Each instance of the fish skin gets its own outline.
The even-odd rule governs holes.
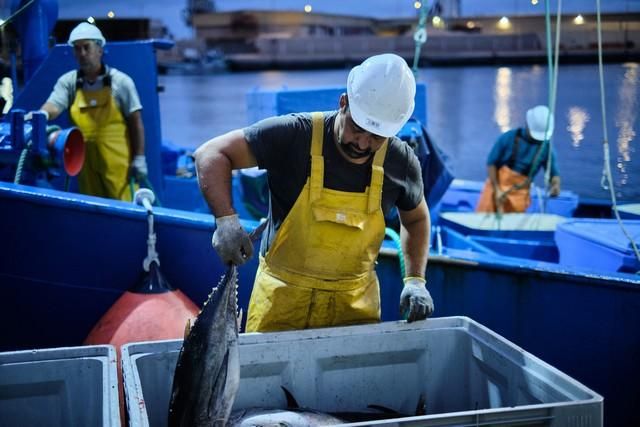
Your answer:
[[[240,366],[238,346],[237,297],[237,267],[231,264],[217,287],[213,289],[196,320],[184,340],[178,359],[174,376],[168,418],[168,427],[200,427],[225,426],[230,414],[240,382]]]
[[[252,408],[232,412],[228,425],[231,427],[264,427],[268,426],[287,427],[306,427],[327,426],[344,424],[344,421],[329,414],[308,410],[263,409],[257,408]]]

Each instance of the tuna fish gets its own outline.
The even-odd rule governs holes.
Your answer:
[[[240,365],[238,349],[237,282],[237,266],[231,265],[216,288],[212,292],[185,339],[179,355],[174,376],[168,419],[168,427],[199,427],[226,426],[231,412],[240,381]]]
[[[239,333],[239,325],[237,295],[237,267],[231,264],[217,287],[213,289],[192,327],[188,330],[181,349],[174,374],[168,417],[168,427],[277,426],[308,426],[341,424],[353,418],[366,420],[395,418],[401,416],[397,412],[384,410],[382,414],[368,413],[352,414],[344,413],[342,418],[308,409],[301,409],[291,394],[282,386],[289,409],[252,408],[239,410],[232,413],[232,407],[240,384]],[[264,227],[264,222],[251,233],[253,239],[258,235]]]

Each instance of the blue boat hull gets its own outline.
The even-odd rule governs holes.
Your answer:
[[[464,250],[448,249],[445,255],[431,255],[427,273],[430,290],[436,303],[435,316],[468,316],[483,324],[603,395],[605,399],[605,421],[607,425],[640,425],[640,394],[632,392],[640,375],[640,283],[637,276],[626,274],[587,275],[576,270],[563,270],[557,265]],[[81,344],[94,324],[122,293],[139,280],[146,251],[147,221],[143,208],[127,203],[0,182],[0,230],[6,250],[0,260],[0,285],[2,292],[0,319],[3,330],[0,341],[0,351]],[[210,215],[156,207],[154,213],[161,269],[168,280],[200,305],[225,270],[209,245],[214,224]],[[377,267],[381,282],[384,320],[398,319],[397,304],[401,285],[397,255],[392,245],[385,245]],[[240,268],[239,304],[246,309],[256,269],[256,259]],[[249,230],[258,224],[254,220],[243,223]]]

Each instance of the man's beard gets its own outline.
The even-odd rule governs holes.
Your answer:
[[[372,152],[370,148],[363,151],[359,150],[357,144],[344,142],[345,141],[340,137],[339,143],[344,153],[349,157],[355,159],[360,159],[365,158],[370,156]]]

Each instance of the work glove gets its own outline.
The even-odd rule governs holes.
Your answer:
[[[49,120],[49,114],[47,111],[43,110],[33,110],[35,111],[30,111],[24,115],[24,121],[29,121],[33,119],[33,114],[36,113],[40,113],[44,114],[47,121]]]
[[[420,277],[406,277],[404,280],[404,286],[400,298],[400,312],[401,316],[406,314],[408,322],[419,320],[423,320],[428,317],[433,313],[434,307],[433,301],[425,285],[427,281]]]
[[[241,225],[237,214],[230,215],[216,218],[216,229],[212,238],[212,246],[216,252],[225,264],[232,263],[236,265],[242,265],[253,256],[253,245],[249,235]]]
[[[148,175],[148,171],[147,167],[146,158],[144,155],[135,155],[131,164],[130,169],[131,175],[138,180],[144,179]]]

